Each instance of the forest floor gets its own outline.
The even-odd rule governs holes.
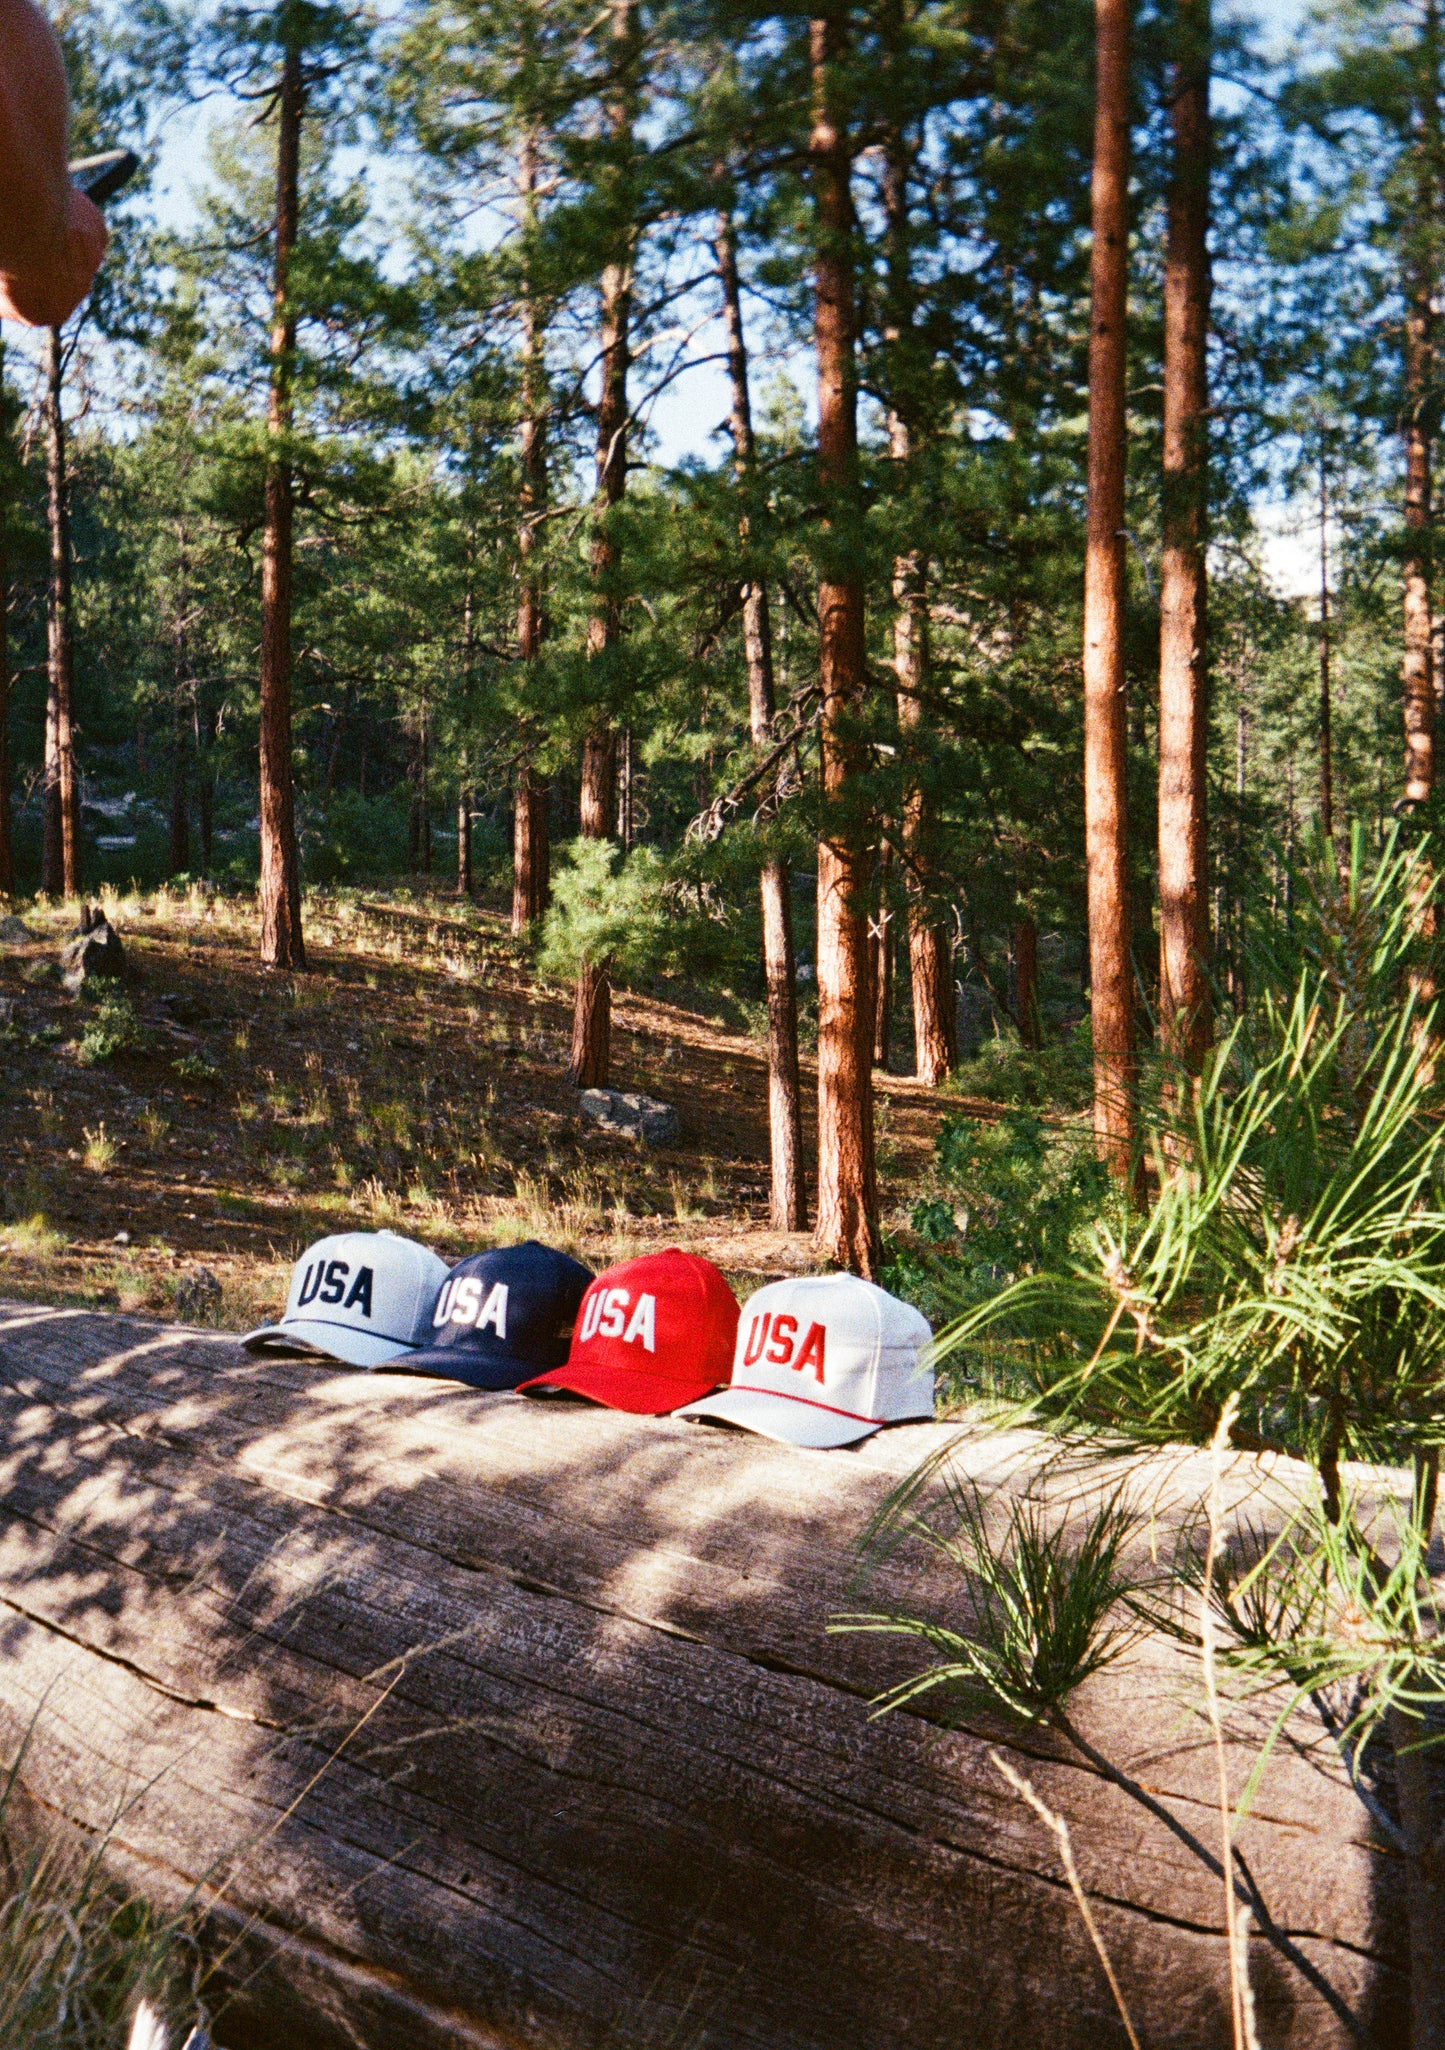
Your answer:
[[[531,1235],[570,1248],[596,1268],[672,1243],[714,1259],[739,1289],[817,1264],[808,1236],[769,1229],[765,1045],[691,1008],[623,990],[614,996],[612,1085],[676,1104],[684,1127],[677,1146],[648,1148],[585,1123],[565,1077],[571,992],[539,982],[501,915],[441,897],[323,896],[307,902],[308,973],[263,973],[250,903],[162,892],[106,902],[129,958],[119,1006],[96,984],[78,998],[61,988],[53,963],[75,920],[74,907],[22,907],[35,942],[0,947],[1,1295],[152,1312],[188,1318],[238,1330],[280,1311],[294,1257],[329,1231],[394,1227],[455,1258],[489,1244]],[[929,1182],[934,1137],[944,1109],[998,1113],[896,1076],[877,1077],[880,1183],[885,1220],[898,1229]],[[812,1158],[814,1070],[805,1064],[806,1152]]]

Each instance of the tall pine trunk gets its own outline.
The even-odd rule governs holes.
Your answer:
[[[1328,478],[1322,441],[1320,461],[1320,560],[1319,679],[1320,819],[1325,839],[1332,840],[1334,835],[1331,649],[1328,531]]]
[[[813,106],[810,157],[815,223],[815,340],[818,392],[818,475],[824,514],[820,537],[819,624],[820,738],[823,810],[817,877],[818,1099],[819,1153],[816,1246],[832,1262],[870,1278],[877,1268],[878,1236],[871,1062],[873,1027],[867,936],[869,862],[867,822],[856,815],[856,789],[865,764],[856,730],[866,686],[865,593],[859,560],[852,147],[837,106],[838,67],[847,50],[842,18],[822,16],[809,24]]]
[[[60,330],[51,327],[47,335],[46,449],[49,568],[47,588],[47,700],[45,736],[42,887],[53,896],[75,897],[79,891],[79,794],[73,735],[73,664],[71,558],[66,442],[62,386],[63,357]]]
[[[803,1230],[808,1222],[802,1163],[801,1092],[798,1057],[795,954],[792,925],[790,868],[784,857],[772,854],[763,864],[759,883],[763,953],[768,1012],[769,1135],[770,1147],[770,1222],[775,1230]],[[755,471],[755,450],[734,227],[730,209],[719,214],[715,245],[720,279],[731,386],[731,431],[737,475],[746,489]],[[742,590],[744,648],[749,692],[750,734],[760,750],[772,743],[776,698],[771,619],[766,586],[760,577],[752,577]],[[746,548],[749,539],[747,514],[743,515],[740,538]]]
[[[1023,1047],[1033,1050],[1041,1045],[1042,1039],[1037,986],[1037,926],[1028,914],[1020,914],[1013,923],[1010,936],[1011,992],[1015,1023]]]
[[[473,888],[473,867],[472,822],[473,793],[464,778],[458,790],[457,813],[457,890],[460,898],[470,898]]]
[[[873,996],[872,1062],[874,1066],[886,1072],[891,1050],[895,967],[894,914],[887,894],[893,854],[891,843],[884,839],[878,854],[879,886],[878,908],[870,931],[870,973]]]
[[[0,493],[0,898],[14,893],[12,786],[9,695],[11,683],[9,641],[10,572],[8,546],[11,506],[8,488]],[[0,430],[8,439],[11,419],[5,381],[4,340],[0,335]],[[0,455],[0,475],[8,487],[11,455],[8,445]]]
[[[536,568],[538,524],[548,496],[545,399],[540,327],[530,276],[524,274],[520,430],[521,481],[518,544],[520,575],[517,622],[519,660],[529,666],[539,655],[545,629],[541,581]],[[517,769],[514,787],[512,933],[520,938],[545,912],[550,898],[550,786],[527,761]],[[536,225],[537,150],[533,132],[525,133],[519,154],[518,183],[524,235],[531,235]]]
[[[293,550],[293,477],[286,441],[291,429],[296,318],[289,294],[290,267],[298,230],[300,133],[305,94],[299,51],[289,48],[284,58],[279,91],[270,391],[262,553],[262,604],[260,682],[260,874],[261,960],[265,966],[296,970],[305,968],[293,786],[291,683],[291,630]]]
[[[1430,272],[1422,266],[1412,283],[1405,324],[1405,454],[1402,677],[1405,744],[1404,798],[1411,805],[1428,801],[1433,788],[1435,720],[1430,538],[1432,483],[1432,454],[1429,417],[1434,373],[1434,321]]]
[[[169,813],[168,867],[172,876],[190,870],[188,800],[188,763],[189,724],[186,714],[186,695],[189,687],[187,561],[184,526],[177,533],[177,592],[173,639],[173,688],[171,785]]]
[[[1208,711],[1206,581],[1208,449],[1207,335],[1209,322],[1210,34],[1209,0],[1178,0],[1171,108],[1173,167],[1169,194],[1164,292],[1163,529],[1161,596],[1158,837],[1160,916],[1159,1020],[1164,1047],[1190,1074],[1199,1072],[1210,1038],[1208,855],[1206,795]]]
[[[1097,1151],[1121,1181],[1134,1174],[1136,1140],[1134,1019],[1128,874],[1124,637],[1125,604],[1126,310],[1128,247],[1130,0],[1096,0],[1096,96],[1092,188],[1091,317],[1089,359],[1088,487],[1083,648],[1084,696],[1084,780],[1091,1018],[1094,1058],[1094,1128]]]
[[[601,666],[604,702],[614,688],[609,661],[621,638],[621,611],[617,587],[621,551],[614,516],[626,490],[632,233],[630,220],[611,223],[612,258],[604,265],[601,281],[600,365],[601,379],[597,421],[595,510],[590,550],[593,595],[586,639],[587,658]],[[576,979],[569,1077],[579,1088],[606,1087],[610,1073],[610,973],[606,961],[588,964]],[[584,742],[579,797],[581,836],[606,840],[614,834],[616,798],[616,748],[610,715],[600,710]],[[638,48],[634,0],[613,0],[611,32],[616,73],[609,118],[612,140],[622,154],[630,148]]]
[[[916,1075],[931,1087],[943,1082],[956,1060],[955,1007],[951,948],[947,924],[939,915],[936,897],[937,848],[933,808],[918,769],[926,745],[923,733],[923,699],[929,664],[928,564],[922,549],[908,548],[895,557],[893,568],[893,667],[897,682],[897,707],[905,769],[902,824]],[[907,399],[909,364],[901,354],[912,325],[913,295],[908,224],[908,183],[913,153],[897,126],[891,127],[884,151],[884,197],[888,250],[889,298],[886,337],[894,351],[893,389],[887,419],[890,455],[906,483],[913,459],[915,435]]]

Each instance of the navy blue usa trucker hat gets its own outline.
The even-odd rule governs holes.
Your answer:
[[[533,1241],[471,1255],[452,1268],[440,1287],[432,1313],[430,1337],[419,1350],[395,1361],[393,1366],[410,1372],[454,1378],[478,1389],[501,1391],[565,1363],[580,1303],[593,1277],[589,1269],[564,1253]]]

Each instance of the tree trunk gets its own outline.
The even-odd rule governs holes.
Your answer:
[[[9,897],[14,893],[13,834],[9,695],[11,682],[9,640],[10,571],[8,545],[11,504],[8,492],[0,493],[0,897]],[[4,340],[0,335],[0,429],[8,442],[0,457],[7,479],[12,455],[8,440],[12,425],[4,373]]]
[[[544,915],[550,900],[550,845],[549,832],[550,784],[527,765],[517,771],[514,800],[514,868],[511,929],[519,937]]]
[[[172,876],[189,871],[190,863],[188,805],[188,722],[185,699],[190,685],[187,622],[187,559],[183,526],[178,531],[176,607],[173,636],[173,709],[168,864]]]
[[[885,841],[879,855],[879,874],[880,886],[878,911],[872,925],[870,957],[874,1012],[872,1043],[872,1064],[886,1072],[891,1048],[894,977],[893,909],[886,899],[887,876],[891,868],[891,846]]]
[[[597,421],[595,512],[590,553],[593,598],[586,639],[587,660],[599,664],[604,704],[615,692],[610,662],[621,636],[621,611],[617,585],[621,555],[614,515],[626,491],[631,294],[631,222],[615,220],[611,225],[612,254],[601,275],[601,382]],[[578,1087],[606,1087],[610,1071],[610,979],[606,963],[588,964],[576,981],[569,1076]],[[603,711],[584,741],[580,797],[581,836],[606,840],[613,832],[616,793],[615,750],[610,717]],[[634,0],[612,0],[611,26],[617,82],[608,117],[611,138],[622,154],[630,147],[639,49]]]
[[[803,1230],[808,1223],[802,1164],[801,1094],[797,1039],[796,966],[791,913],[791,884],[787,859],[773,854],[763,863],[759,884],[763,956],[767,995],[770,1170],[770,1222],[775,1230]],[[730,207],[719,214],[715,245],[721,285],[732,397],[730,425],[737,476],[746,489],[755,467],[746,340],[742,319],[734,224]],[[776,695],[770,612],[765,582],[754,576],[742,587],[743,637],[749,692],[750,734],[756,748],[772,742]],[[746,511],[740,523],[740,538],[747,547],[750,525]]]
[[[1083,646],[1084,696],[1084,777],[1091,1019],[1094,1055],[1094,1126],[1096,1147],[1114,1175],[1125,1182],[1135,1173],[1136,1141],[1134,1021],[1128,873],[1124,637],[1125,600],[1126,298],[1128,265],[1129,91],[1130,0],[1096,0],[1096,99],[1092,186],[1091,320],[1089,356],[1088,496]]]
[[[51,328],[47,338],[47,503],[49,542],[49,571],[47,589],[47,697],[44,790],[42,884],[52,896],[75,897],[79,892],[79,795],[73,736],[73,661],[70,533],[65,429],[62,398],[62,347],[59,329]]]
[[[1404,642],[1402,672],[1405,743],[1404,801],[1412,806],[1427,801],[1433,789],[1434,715],[1430,530],[1432,496],[1430,414],[1434,365],[1434,323],[1430,274],[1425,272],[1412,287],[1405,325],[1405,549],[1403,567]]]
[[[1320,464],[1320,634],[1319,659],[1320,691],[1320,815],[1322,832],[1327,840],[1332,840],[1334,832],[1333,801],[1332,703],[1328,532],[1328,479],[1322,442]]]
[[[877,1267],[878,1237],[871,1064],[873,1022],[868,971],[867,912],[869,858],[867,822],[856,815],[856,786],[866,763],[855,732],[866,687],[865,594],[859,561],[852,165],[852,145],[836,108],[838,62],[845,52],[842,19],[828,16],[810,22],[813,113],[810,152],[816,230],[815,323],[818,393],[818,471],[823,510],[819,612],[820,741],[823,809],[817,876],[818,1099],[819,1151],[816,1247],[825,1258],[871,1279]]]
[[[1041,1045],[1041,1035],[1037,988],[1037,928],[1032,918],[1021,916],[1013,923],[1010,939],[1010,958],[1014,1019],[1023,1047],[1033,1050]]]
[[[258,1364],[224,1333],[9,1302],[0,1347],[0,1578],[5,1594],[0,1741],[50,1825],[70,1817],[129,1894],[194,1916],[203,1970],[229,1940],[230,2004],[214,1977],[203,1992],[227,2043],[319,2050],[480,2050],[486,2045],[698,2044],[713,2050],[1104,2050],[1125,2040],[1051,1842],[997,1776],[992,1747],[1070,1824],[1109,1953],[1143,2042],[1156,2050],[1230,2050],[1229,1974],[1219,1878],[1161,1817],[1217,1848],[1213,1749],[1180,1736],[1180,1698],[1197,1684],[1197,1659],[1157,1635],[1081,1690],[1079,1734],[1159,1803],[1151,1812],[1059,1741],[930,1709],[870,1720],[869,1704],[926,1663],[926,1647],[884,1632],[829,1632],[828,1619],[858,1606],[856,1540],[926,1456],[949,1446],[953,1483],[1007,1516],[1019,1474],[994,1435],[923,1423],[827,1457],[735,1432],[494,1394],[276,1357]],[[1377,2050],[1403,2043],[1398,1860],[1367,1825],[1344,1774],[1319,1761],[1318,1723],[1291,1717],[1270,1764],[1269,1797],[1238,1820],[1238,1846],[1268,1908]],[[1357,2039],[1318,1988],[1253,1938],[1261,2040],[1271,2050],[1351,2050]],[[978,1628],[970,1584],[935,1553],[912,1543],[871,1563],[869,1605],[970,1635]],[[1167,1557],[1194,1498],[1171,1451],[1128,1464],[1130,1492],[1157,1502]],[[1077,1502],[1077,1477],[1040,1471],[1033,1490],[1051,1529]],[[1248,1725],[1228,1735],[1227,1768],[1238,1785],[1258,1758]],[[1247,1517],[1279,1499],[1239,1461]]]
[[[1164,1051],[1193,1075],[1200,1069],[1210,1038],[1208,855],[1206,800],[1208,705],[1206,594],[1208,443],[1207,335],[1209,322],[1210,266],[1207,244],[1211,142],[1209,116],[1210,0],[1179,0],[1172,78],[1173,169],[1169,194],[1165,288],[1159,757],[1160,1025]]]
[[[288,290],[290,264],[298,232],[300,132],[305,95],[299,51],[290,48],[284,57],[279,91],[271,369],[263,540],[260,693],[260,871],[261,959],[264,966],[298,970],[306,965],[302,930],[299,867],[294,815],[291,694],[291,624],[293,552],[293,482],[289,451],[283,446],[292,426],[292,390],[296,321]]]
[[[548,497],[546,438],[547,420],[539,323],[529,274],[524,274],[520,430],[521,475],[518,544],[520,575],[517,626],[519,660],[526,666],[536,661],[545,632],[542,586],[535,567],[538,522]],[[528,763],[519,767],[514,786],[514,866],[511,930],[519,938],[545,913],[550,897],[549,786]],[[537,151],[535,133],[526,131],[519,154],[518,185],[524,235],[533,232],[536,222]]]
[[[457,887],[459,897],[470,898],[473,888],[472,837],[472,815],[473,793],[464,783],[458,792],[457,819]]]
[[[610,1074],[610,980],[607,962],[586,964],[575,985],[573,1033],[568,1073],[577,1088],[607,1087]],[[615,803],[615,746],[611,725],[604,720],[594,727],[584,743],[579,808],[582,837],[607,840],[611,833]]]
[[[1405,1887],[1410,1960],[1410,2050],[1445,2050],[1445,1974],[1440,1967],[1445,1955],[1445,1864],[1434,1815],[1429,1726],[1398,1706],[1387,1713],[1387,1728],[1393,1752],[1400,1827],[1404,1843]]]
[[[947,924],[939,918],[936,889],[937,850],[933,809],[918,769],[923,743],[923,697],[929,662],[928,564],[923,550],[913,547],[896,556],[893,566],[893,666],[898,685],[897,706],[905,769],[902,820],[916,1077],[933,1087],[944,1081],[956,1058],[956,1023],[951,952]],[[887,422],[890,456],[905,479],[914,455],[914,429],[906,406],[909,365],[898,358],[912,324],[914,294],[909,252],[908,185],[912,153],[895,125],[885,146],[884,185],[890,300],[886,337],[893,347],[896,365]]]
[[[214,789],[213,750],[216,730],[216,714],[203,685],[198,684],[194,712],[194,736],[197,760],[196,814],[200,854],[201,872],[209,877],[213,864],[213,811]]]

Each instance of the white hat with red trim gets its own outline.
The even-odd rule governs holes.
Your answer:
[[[790,1279],[767,1285],[750,1297],[740,1316],[730,1386],[673,1412],[679,1417],[723,1421],[803,1447],[830,1448],[854,1443],[889,1423],[932,1418],[934,1397],[930,1326],[917,1310],[874,1285],[846,1273]]]

